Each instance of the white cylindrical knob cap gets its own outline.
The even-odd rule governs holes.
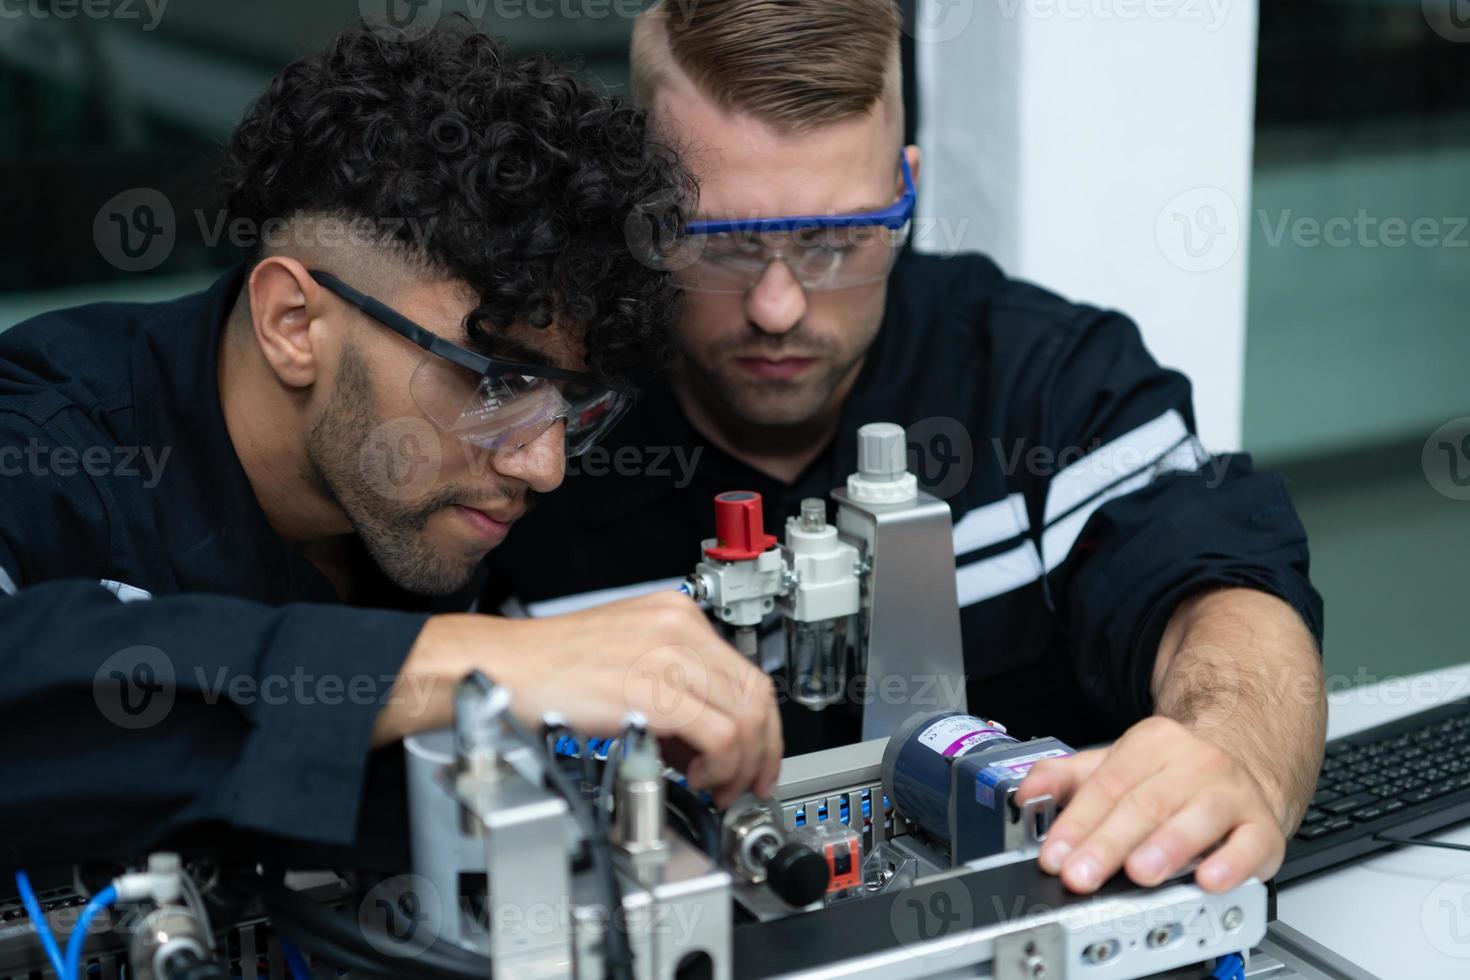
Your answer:
[[[871,423],[858,428],[858,471],[848,478],[848,491],[856,501],[867,503],[900,503],[914,500],[917,495],[917,482],[915,477],[907,471],[907,450],[905,430],[901,426],[891,423]]]
[[[905,432],[901,426],[891,423],[870,423],[858,429],[858,474],[864,479],[871,482],[888,482],[901,479],[907,470]]]

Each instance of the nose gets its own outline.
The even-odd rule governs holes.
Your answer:
[[[807,311],[807,297],[804,289],[785,259],[777,258],[769,263],[760,278],[745,296],[745,310],[748,320],[763,332],[775,335],[785,334],[797,326]]]
[[[494,469],[502,476],[524,482],[531,489],[539,493],[549,493],[562,484],[566,471],[566,420],[559,420],[533,440],[518,449],[506,448],[497,451],[494,456]]]

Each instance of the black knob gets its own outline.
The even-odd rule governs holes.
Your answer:
[[[822,897],[826,892],[830,879],[830,871],[824,858],[815,851],[801,844],[792,842],[782,847],[767,865],[767,877],[772,890],[785,901],[794,906],[806,906]]]

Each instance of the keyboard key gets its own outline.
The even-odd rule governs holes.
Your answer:
[[[1440,784],[1429,786],[1404,794],[1399,798],[1409,805],[1415,805],[1446,794],[1453,790]]]
[[[1319,789],[1311,801],[1310,806],[1315,807],[1320,807],[1327,803],[1339,798],[1340,794],[1329,789]]]
[[[1361,792],[1334,801],[1325,805],[1324,808],[1328,813],[1336,815],[1344,814],[1363,806],[1378,802],[1376,794]]]
[[[1328,814],[1324,811],[1314,808],[1310,808],[1303,818],[1303,824],[1311,824],[1327,818]]]
[[[1365,789],[1364,784],[1354,781],[1345,781],[1336,785],[1335,788],[1338,793],[1344,795],[1350,795],[1360,793]]]
[[[1308,841],[1316,839],[1326,835],[1329,831],[1324,823],[1302,827],[1296,835],[1297,839]]]
[[[1367,806],[1351,812],[1349,815],[1353,820],[1360,822],[1365,822],[1380,818],[1384,815],[1384,810],[1380,805],[1376,805]]]
[[[1349,828],[1352,826],[1352,821],[1346,817],[1338,816],[1327,821],[1321,825],[1330,833]]]
[[[1405,804],[1402,801],[1395,799],[1384,801],[1378,805],[1385,814],[1396,812],[1405,808]]]

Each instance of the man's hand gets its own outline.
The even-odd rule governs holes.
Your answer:
[[[1287,838],[1303,814],[1320,770],[1325,734],[1325,690],[1316,642],[1291,606],[1265,593],[1237,588],[1201,594],[1181,603],[1166,627],[1155,663],[1152,690],[1157,714],[1136,724],[1109,748],[1037,764],[1017,792],[1019,802],[1050,793],[1063,808],[1040,852],[1040,865],[1078,892],[1092,892],[1121,868],[1139,885],[1155,885],[1212,850],[1194,873],[1197,883],[1208,892],[1228,891],[1252,876],[1265,880],[1280,868]]]
[[[1072,891],[1091,893],[1121,868],[1139,885],[1155,885],[1172,876],[1218,842],[1224,842],[1194,873],[1199,886],[1210,892],[1228,891],[1253,876],[1265,881],[1279,869],[1284,853],[1283,815],[1251,772],[1224,750],[1170,719],[1154,716],[1132,727],[1110,748],[1083,752],[1072,758],[1039,762],[1017,792],[1018,801],[1049,793],[1066,807],[1049,832],[1039,855],[1043,870],[1059,874]]]
[[[766,797],[774,791],[784,748],[772,680],[721,639],[692,600],[672,590],[561,616],[538,619],[508,619],[471,615],[440,616],[430,619],[404,666],[399,682],[403,687],[428,686],[430,694],[384,708],[375,731],[379,743],[449,723],[453,683],[476,667],[512,692],[512,711],[527,724],[537,725],[546,712],[558,712],[578,731],[594,738],[617,734],[629,710],[642,713],[671,763],[683,765],[692,787],[713,790],[717,805],[726,806],[747,789]]]

